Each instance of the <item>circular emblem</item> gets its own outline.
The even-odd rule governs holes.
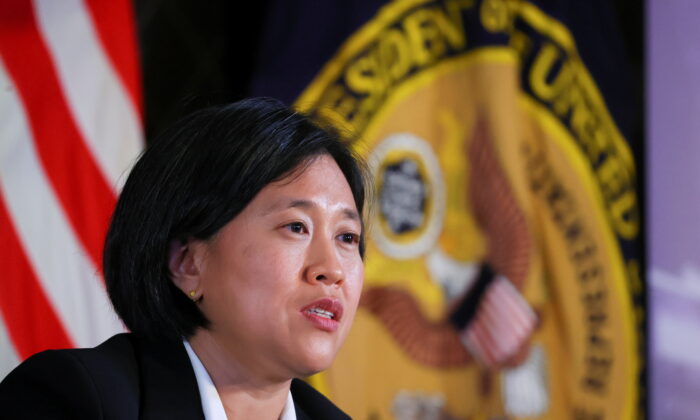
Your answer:
[[[375,214],[373,236],[380,250],[388,256],[398,259],[406,259],[418,257],[430,251],[438,239],[442,229],[445,207],[445,190],[441,169],[432,147],[424,140],[410,133],[397,133],[389,136],[379,143],[370,156],[369,163],[374,178],[378,200],[378,208]]]

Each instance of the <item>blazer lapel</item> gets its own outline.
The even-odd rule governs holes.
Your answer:
[[[330,401],[312,387],[303,381],[298,379],[293,379],[291,385],[291,391],[294,402],[296,415],[298,420],[332,420],[336,419],[341,420],[350,419],[350,417],[338,408]]]
[[[195,375],[183,344],[179,342],[157,342],[139,338],[137,342],[142,384],[141,418],[150,420],[161,419],[199,419],[204,420],[201,401]]]

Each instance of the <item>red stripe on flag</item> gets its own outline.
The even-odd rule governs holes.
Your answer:
[[[54,348],[69,348],[75,346],[67,334],[37,280],[36,276],[23,250],[10,218],[0,191],[0,240],[2,252],[3,275],[1,276],[0,311],[7,327],[8,333],[20,357],[24,359],[39,351]]]
[[[478,343],[478,347],[483,352],[479,356],[489,365],[494,365],[497,361],[497,356],[495,353],[495,344],[491,336],[488,331],[488,328],[483,319],[483,314],[479,314],[470,327],[474,333],[475,343]]]
[[[37,29],[35,17],[30,2],[23,0],[6,0],[3,5],[4,10],[0,15],[0,54],[23,102],[30,123],[32,134],[40,160],[73,228],[96,267],[101,268],[101,252],[110,216],[116,202],[116,197],[80,135],[61,90],[57,75],[46,46]]]
[[[121,0],[122,1],[87,0],[87,8],[91,15],[100,41],[124,85],[140,117],[144,116],[142,104],[140,69],[138,61],[137,42],[134,13],[132,7],[131,1]]]

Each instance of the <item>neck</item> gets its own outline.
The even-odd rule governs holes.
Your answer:
[[[216,388],[229,419],[244,419],[248,418],[271,419],[278,419],[285,406],[292,379],[268,378],[258,374],[249,366],[245,366],[223,346],[206,330],[200,329],[188,341],[209,374]]]

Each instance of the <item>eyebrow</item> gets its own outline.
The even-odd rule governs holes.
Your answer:
[[[295,208],[310,209],[318,206],[310,200],[302,199],[284,199],[276,202],[272,205],[264,210],[263,209],[263,214],[267,215],[273,212],[290,208]],[[361,221],[359,214],[355,210],[345,207],[341,210],[346,219],[351,219],[357,221]]]

